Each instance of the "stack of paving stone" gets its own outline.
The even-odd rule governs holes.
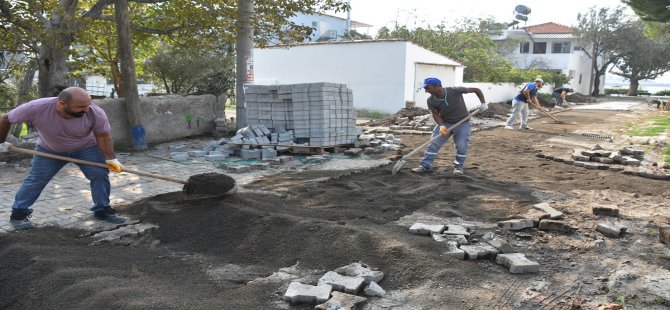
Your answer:
[[[364,264],[358,263],[354,263],[340,268],[338,268],[334,271],[329,271],[318,280],[317,285],[304,284],[299,282],[291,282],[287,290],[284,295],[284,299],[292,304],[309,304],[316,305],[315,309],[323,310],[330,309],[359,309],[367,302],[367,296],[376,296],[380,297],[386,294],[385,290],[377,284],[383,279],[385,273],[375,270]]]
[[[431,132],[436,124],[431,114],[421,116],[416,116],[411,120],[407,117],[398,118],[394,125],[389,126],[389,129],[394,130],[415,130]]]
[[[250,126],[257,125],[263,125],[272,131],[279,134],[292,131],[297,143],[307,143],[311,146],[329,146],[353,144],[362,132],[355,124],[355,115],[352,91],[343,84],[325,83],[311,83],[307,84],[275,85],[253,85],[248,87],[245,94],[245,99],[247,122]]]

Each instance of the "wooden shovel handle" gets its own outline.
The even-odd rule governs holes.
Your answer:
[[[109,169],[110,167],[106,164],[94,162],[68,157],[53,154],[32,150],[20,148],[14,146],[10,146],[9,149],[11,151],[32,155],[36,155],[49,158],[70,162],[80,164],[99,167]],[[123,167],[123,172],[131,173],[142,176],[150,177],[183,184],[187,184],[187,182],[183,180],[168,176],[148,173],[134,170]]]

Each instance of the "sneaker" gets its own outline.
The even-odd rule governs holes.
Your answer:
[[[117,214],[115,210],[110,207],[99,211],[94,212],[94,218],[111,223],[118,224],[124,223],[126,220],[125,218]]]
[[[462,176],[464,175],[464,171],[463,168],[454,168],[453,173],[454,176]]]
[[[533,128],[527,126],[525,127],[520,127],[520,129],[525,130],[533,130]]]
[[[14,230],[21,230],[30,229],[34,227],[30,221],[29,218],[32,216],[28,213],[24,212],[12,212],[11,216],[10,217],[10,223]]]
[[[513,130],[514,128],[511,126],[505,126],[504,128],[509,130]]]
[[[423,166],[419,166],[419,167],[411,169],[412,172],[420,174],[426,173],[431,171],[431,169]]]

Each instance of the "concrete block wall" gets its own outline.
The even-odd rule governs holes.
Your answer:
[[[187,137],[211,134],[216,126],[215,120],[219,117],[225,117],[224,112],[225,95],[218,98],[212,95],[191,96],[169,95],[168,96],[142,97],[140,102],[147,142],[153,144],[165,142]],[[99,105],[107,114],[112,130],[113,141],[117,149],[132,148],[132,140],[128,123],[126,106],[123,98],[94,100],[93,103]],[[191,122],[187,121],[187,116],[190,116]]]
[[[353,144],[361,132],[355,125],[355,112],[353,106],[353,93],[345,84],[325,83],[309,83],[307,84],[273,85],[252,85],[248,87],[245,94],[247,114],[247,124],[251,126],[259,124],[263,124],[274,132],[281,133],[292,130],[298,142],[307,142],[313,146],[328,146],[342,144]]]

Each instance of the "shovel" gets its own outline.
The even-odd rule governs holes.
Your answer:
[[[567,123],[560,120],[554,116],[550,113],[544,110],[545,109],[540,106],[536,106],[533,102],[533,106],[534,106],[540,111],[544,114],[548,116],[553,119],[555,124],[577,124],[575,123]]]
[[[104,168],[111,168],[106,164],[100,163],[77,159],[38,151],[26,149],[10,146],[9,150],[15,152],[46,157],[59,160],[75,163]],[[124,172],[150,177],[183,184],[187,184],[186,181],[168,176],[148,173],[128,169],[124,167],[122,172]]]
[[[396,174],[406,162],[409,158],[413,156],[418,152],[429,145],[443,135],[438,134],[427,142],[405,155],[400,159],[397,162],[394,166],[392,170],[392,175]],[[475,115],[480,112],[480,109],[477,109],[469,115],[463,119],[459,121],[447,129],[447,133],[468,120]]]
[[[190,177],[188,182],[174,177],[138,171],[124,167],[121,171],[142,176],[154,178],[177,183],[184,184],[184,190],[188,193],[197,193],[218,194],[225,193],[231,190],[235,187],[235,180],[226,175],[222,174],[209,174],[197,175]],[[108,169],[110,167],[106,164],[100,163],[77,159],[33,150],[25,149],[13,146],[9,146],[10,151],[32,155],[36,155],[49,158],[80,164],[99,167]],[[224,187],[215,188],[205,183],[219,181]]]

